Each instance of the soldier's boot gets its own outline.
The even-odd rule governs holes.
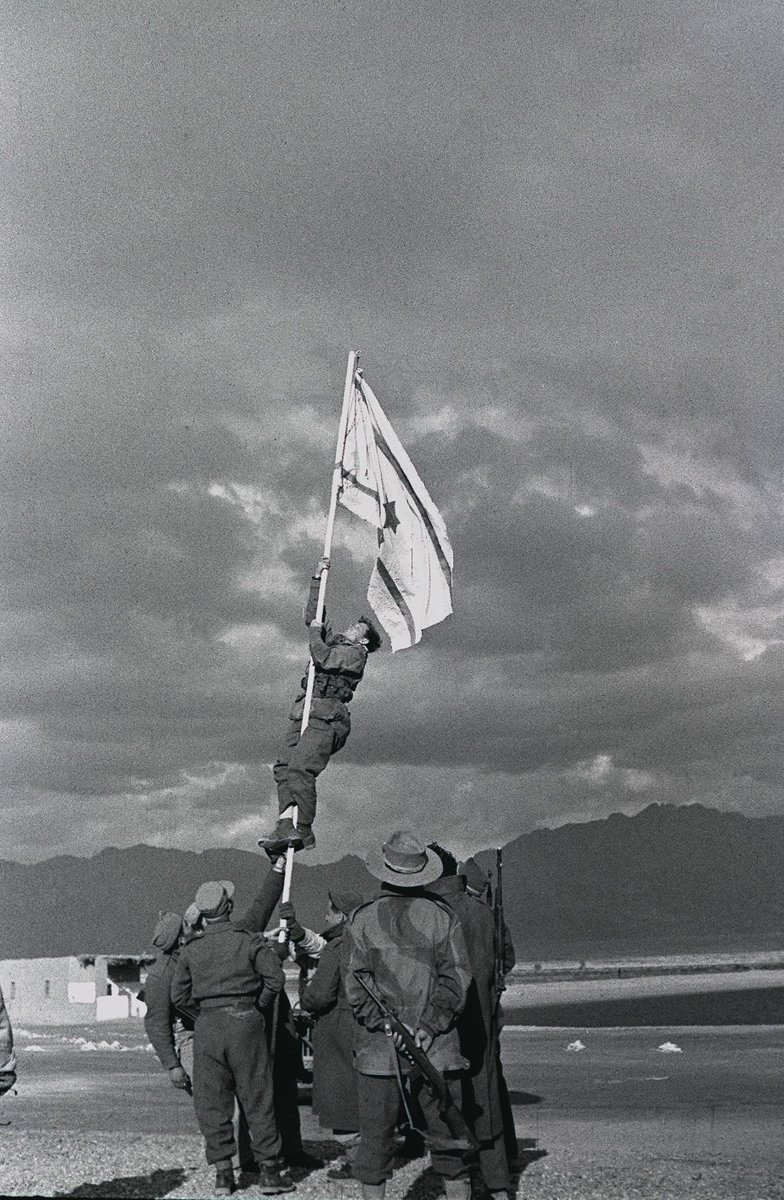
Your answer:
[[[216,1168],[215,1195],[220,1196],[231,1195],[235,1190],[235,1179],[231,1160],[223,1160],[215,1164]]]
[[[240,1172],[237,1178],[237,1188],[241,1191],[258,1184],[260,1176],[260,1170],[255,1160],[240,1164]]]
[[[269,856],[282,854],[291,846],[295,851],[303,848],[302,836],[289,817],[278,819],[275,829],[258,839],[258,844]]]
[[[256,1185],[263,1195],[277,1195],[295,1190],[295,1184],[285,1175],[280,1170],[281,1164],[279,1160],[261,1163],[260,1174]]]
[[[444,1187],[447,1200],[471,1200],[471,1184],[469,1178],[449,1179],[446,1178],[442,1180]]]
[[[362,1189],[362,1194],[363,1200],[383,1200],[386,1193],[386,1183],[374,1184],[368,1184],[363,1182],[361,1185]]]
[[[316,843],[315,835],[311,826],[301,825],[297,824],[294,828],[295,836],[301,844],[298,848],[295,844],[295,849],[309,850],[315,847]]]

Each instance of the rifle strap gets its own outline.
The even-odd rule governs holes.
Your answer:
[[[408,1103],[408,1099],[400,1064],[399,1053],[396,1047],[393,1046],[396,1077],[408,1126],[413,1131],[422,1133],[414,1123],[410,1108]]]

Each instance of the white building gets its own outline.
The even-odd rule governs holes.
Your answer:
[[[118,1018],[143,1016],[146,1010],[138,995],[146,976],[146,968],[154,959],[148,955],[82,955],[55,958],[16,959],[0,960],[0,983],[12,1023],[59,1024],[87,1023]]]

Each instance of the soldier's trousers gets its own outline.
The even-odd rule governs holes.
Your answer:
[[[264,1016],[254,1008],[227,1007],[201,1010],[195,1025],[193,1089],[195,1114],[206,1145],[206,1157],[208,1164],[231,1160],[236,1150],[233,1122],[235,1098],[239,1100],[247,1121],[253,1155],[258,1163],[270,1162],[280,1157],[281,1141],[275,1121],[272,1076],[267,1046]]]
[[[492,1192],[501,1191],[509,1191],[511,1187],[511,1178],[504,1136],[502,1132],[496,1138],[482,1143],[478,1156],[481,1175],[487,1188]]]
[[[377,1185],[392,1177],[396,1147],[395,1132],[400,1106],[400,1095],[396,1078],[388,1076],[372,1076],[358,1074],[360,1142],[353,1166],[355,1177],[363,1183]],[[419,1080],[413,1080],[412,1091],[417,1098],[427,1125],[427,1143],[430,1149],[432,1167],[435,1173],[445,1178],[458,1178],[468,1175],[465,1151],[450,1149],[451,1135],[439,1114],[437,1102]],[[459,1104],[461,1099],[460,1078],[447,1075],[446,1080],[455,1103]]]
[[[246,1118],[239,1100],[235,1099],[235,1103],[233,1119],[237,1149],[236,1161],[234,1165],[240,1168],[251,1169],[255,1168],[255,1162]],[[193,1079],[194,1052],[193,1045],[194,1036],[192,1031],[188,1030],[179,1032],[176,1036],[176,1046],[181,1064],[191,1079]]]
[[[341,703],[331,720],[311,715],[306,730],[301,731],[301,718],[289,718],[283,746],[279,756],[273,767],[273,775],[277,785],[279,809],[281,813],[291,806],[298,808],[298,825],[312,826],[316,812],[316,778],[326,767],[331,757],[343,747],[350,733],[350,717],[347,709]]]

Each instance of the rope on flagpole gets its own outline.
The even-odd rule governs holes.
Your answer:
[[[348,419],[349,404],[359,357],[359,351],[349,352],[337,441],[336,456],[333,469],[330,502],[327,519],[323,557],[327,560],[330,556],[339,490],[342,480],[343,453]],[[308,725],[315,678],[315,666],[312,657],[309,663],[300,734],[300,738]],[[286,862],[281,902],[289,902],[295,850],[290,845],[286,852]],[[326,590],[329,568],[325,568],[321,574],[315,617],[316,622],[322,621],[324,612]],[[278,941],[285,943],[287,923],[282,920]],[[298,811],[295,806],[293,814],[294,826],[298,824]]]

